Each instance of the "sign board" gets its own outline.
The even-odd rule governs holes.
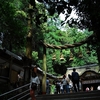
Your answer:
[[[96,79],[98,80],[88,80],[82,81],[82,84],[91,84],[96,83],[100,83],[100,79]]]

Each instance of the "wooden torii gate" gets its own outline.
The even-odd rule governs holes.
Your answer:
[[[78,43],[71,44],[67,44],[60,46],[51,45],[46,43],[42,42],[43,48],[43,70],[44,74],[42,80],[42,91],[44,95],[46,92],[46,48],[59,49],[64,49],[77,47],[83,44],[87,43],[92,40],[93,40],[94,34],[90,35],[89,37],[82,41]],[[28,21],[28,25],[29,31],[27,37],[26,52],[26,57],[30,59],[30,64],[31,66],[32,54],[32,37],[33,33],[32,28],[32,17],[34,12],[33,7],[35,9],[36,4],[35,6],[35,0],[29,0],[28,18],[27,17]]]
[[[45,94],[46,94],[46,75],[47,71],[46,62],[46,48],[57,49],[65,49],[77,47],[89,42],[90,40],[91,42],[94,36],[94,34],[91,35],[84,40],[80,42],[72,44],[67,44],[59,46],[53,45],[46,43],[45,43],[41,41],[41,42],[43,46],[43,72],[44,74],[42,80],[42,93]]]

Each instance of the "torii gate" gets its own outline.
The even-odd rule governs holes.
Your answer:
[[[66,44],[61,46],[57,46],[45,43],[41,41],[43,46],[43,75],[44,73],[42,80],[42,93],[45,94],[46,94],[46,74],[47,70],[46,63],[46,48],[57,49],[64,49],[77,47],[89,42],[90,41],[93,39],[94,35],[93,33],[92,35],[91,35],[84,40],[80,42],[72,44]]]
[[[66,44],[62,46],[58,46],[47,44],[43,42],[42,41],[43,47],[43,70],[44,74],[42,80],[42,93],[45,94],[46,92],[46,48],[59,49],[65,49],[70,48],[77,47],[88,42],[89,40],[90,42],[92,38],[93,40],[94,34],[93,34],[91,35],[87,38],[87,39],[82,41],[78,43],[70,44]],[[26,54],[26,55],[31,61],[32,57],[32,34],[33,36],[32,27],[32,21],[33,9],[35,6],[35,0],[30,0],[29,6],[28,21],[29,33],[28,31],[27,39]]]

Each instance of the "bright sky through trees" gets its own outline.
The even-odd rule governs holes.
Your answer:
[[[79,17],[74,13],[77,11],[73,10],[72,9],[71,15],[67,18],[66,22],[72,18],[77,19]],[[64,21],[66,16],[64,12],[64,15],[62,12],[59,16],[62,21]],[[65,11],[66,11],[66,10],[65,9]]]

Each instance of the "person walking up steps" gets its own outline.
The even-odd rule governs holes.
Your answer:
[[[67,93],[68,92],[67,83],[68,83],[66,77],[66,75],[63,75],[63,80],[62,78],[63,86],[63,93]]]
[[[76,92],[80,91],[79,90],[79,76],[78,71],[77,73],[75,68],[74,67],[72,74],[72,80],[75,93]],[[77,86],[77,87],[76,88],[76,86]]]
[[[47,76],[46,83],[46,94],[50,94],[50,82],[48,77]]]
[[[64,91],[63,90],[63,82],[61,81],[60,88],[60,92],[62,95]]]
[[[56,88],[57,94],[60,94],[60,80],[58,78],[56,81]]]
[[[34,70],[33,72],[32,70],[32,74],[30,82],[30,92],[31,100],[36,100],[35,95],[35,93],[38,88],[40,84],[40,82],[39,78]]]

